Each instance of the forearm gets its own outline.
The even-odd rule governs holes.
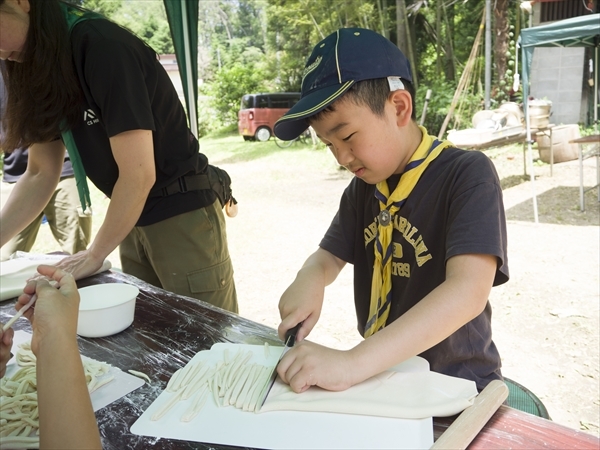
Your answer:
[[[110,204],[104,221],[94,241],[90,247],[89,252],[94,259],[102,261],[113,251],[134,227],[140,216],[149,193],[155,181],[154,150],[151,130],[130,130],[110,138],[112,152],[119,169],[119,177],[113,189]]]
[[[125,177],[120,177],[114,187],[113,192],[104,221],[89,249],[90,254],[96,259],[103,261],[123,240],[135,225],[140,216],[152,184],[146,181],[138,179],[129,179]]]
[[[82,364],[75,336],[58,336],[47,336],[41,341],[37,357],[37,382],[40,431],[40,449],[102,449],[96,420],[87,387]]]
[[[432,347],[445,339],[461,327],[479,315],[485,307],[491,288],[495,271],[495,258],[488,255],[466,255],[460,259],[467,262],[454,277],[450,268],[445,281],[404,314],[383,329],[362,342],[350,351],[354,366],[353,384],[360,382]],[[476,270],[477,265],[481,266]]]
[[[343,268],[345,264],[343,261],[337,258],[327,251],[319,248],[316,252],[309,256],[298,273],[296,278],[305,278],[310,279],[324,287],[330,285],[337,277]]]
[[[31,174],[26,172],[14,186],[8,199],[0,214],[0,247],[5,244],[34,220],[43,210],[54,193],[59,177],[50,174],[39,172],[36,174]]]

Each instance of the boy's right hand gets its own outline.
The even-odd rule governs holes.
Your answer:
[[[37,299],[34,305],[23,314],[32,322],[33,334],[31,345],[32,351],[37,355],[40,344],[44,339],[51,337],[71,339],[75,340],[79,308],[79,295],[75,281],[72,275],[54,266],[40,265],[37,269],[39,273],[47,278],[30,280],[25,287],[24,292],[19,298],[15,308],[19,310],[31,299],[32,294],[37,293]],[[56,285],[52,287],[47,279],[56,280]]]
[[[278,328],[278,335],[283,341],[287,331],[302,322],[302,326],[300,327],[296,336],[296,341],[300,342],[309,335],[319,319],[324,298],[324,290],[325,286],[319,286],[310,275],[306,274],[301,270],[296,279],[286,290],[283,294],[280,300],[279,305],[280,316],[282,320]]]

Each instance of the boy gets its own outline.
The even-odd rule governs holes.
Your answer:
[[[448,142],[439,142],[416,124],[411,72],[407,59],[395,45],[373,31],[362,29],[340,29],[317,44],[305,66],[301,100],[275,124],[275,134],[282,139],[292,139],[311,125],[339,162],[356,175],[342,196],[339,209],[317,251],[310,256],[280,299],[280,336],[301,322],[297,337],[300,342],[285,355],[278,367],[278,374],[298,393],[313,385],[330,390],[344,390],[415,355],[420,355],[429,361],[431,370],[475,381],[480,391],[493,379],[501,379],[499,354],[491,338],[491,308],[487,299],[492,287],[508,281],[505,217],[499,180],[490,160],[484,154],[456,149]],[[319,319],[325,286],[333,282],[346,263],[354,264],[354,293],[359,332],[367,339],[348,351],[336,351],[304,340]]]

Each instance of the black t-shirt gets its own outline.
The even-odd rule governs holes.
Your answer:
[[[446,261],[451,257],[462,254],[489,254],[497,257],[498,265],[494,285],[502,284],[508,280],[506,224],[500,184],[492,162],[483,154],[448,147],[429,166],[394,219],[393,250],[392,301],[388,324],[406,312],[445,280]],[[369,311],[371,285],[374,260],[374,241],[379,205],[374,196],[375,187],[355,177],[344,192],[339,209],[319,246],[343,260],[354,265],[354,293],[359,332],[363,334]],[[453,376],[474,380],[480,390],[491,380],[500,378],[500,356],[491,338],[491,308],[488,302],[484,312],[440,343],[420,355],[429,361],[431,370]]]
[[[156,171],[156,182],[150,194],[157,192],[184,174],[203,173],[208,163],[206,156],[200,153],[198,142],[188,128],[185,112],[170,79],[158,60],[156,53],[130,32],[107,20],[95,19],[80,22],[71,31],[71,40],[75,67],[85,98],[81,111],[82,122],[71,130],[88,177],[109,198],[118,177],[118,167],[112,154],[109,138],[126,131],[141,129],[152,130]],[[176,194],[165,197],[149,196],[137,225],[144,226],[212,204],[217,197],[210,189]]]

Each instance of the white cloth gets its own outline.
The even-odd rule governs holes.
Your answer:
[[[278,378],[270,392],[260,412],[288,410],[342,413],[410,419],[420,419],[430,417],[442,417],[455,415],[473,404],[474,397],[478,394],[475,382],[432,372],[400,372],[392,369],[377,375],[344,391],[338,392],[327,391],[317,387],[312,387],[300,394],[294,392]]]
[[[37,267],[41,264],[53,265],[67,256],[63,255],[41,255],[38,257],[29,253],[28,258],[21,258],[11,259],[0,262],[0,301],[2,301],[17,297],[22,293],[27,281],[37,274]],[[102,266],[96,273],[111,269],[111,263],[106,259]]]

